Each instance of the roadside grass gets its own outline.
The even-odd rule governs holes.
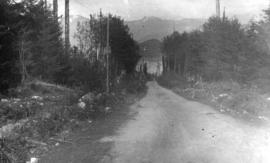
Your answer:
[[[48,83],[40,81],[32,81],[15,89],[10,91],[11,98],[5,99],[1,99],[0,104],[0,139],[5,140],[6,144],[14,147],[12,152],[14,157],[18,159],[14,161],[26,161],[31,156],[39,156],[47,152],[51,148],[55,146],[55,141],[51,144],[51,138],[56,137],[60,134],[64,133],[68,134],[81,128],[81,125],[87,122],[91,123],[94,120],[98,120],[109,115],[104,108],[108,107],[112,108],[112,112],[119,104],[129,104],[133,102],[132,98],[130,98],[146,92],[146,79],[139,74],[135,75],[126,76],[112,89],[110,94],[99,92],[94,93],[95,96],[93,106],[84,108],[78,107],[78,100],[83,96],[83,91],[70,89],[63,86]],[[65,140],[59,140],[60,142]]]
[[[3,140],[6,146],[12,147],[12,150],[9,155],[16,162],[26,162],[27,157],[30,153],[30,151],[39,145],[37,142],[46,141],[49,137],[54,135],[61,131],[64,127],[69,122],[69,118],[66,112],[67,108],[73,107],[75,109],[75,104],[79,97],[79,92],[62,86],[47,83],[41,81],[35,80],[26,83],[15,89],[9,90],[10,98],[2,98],[0,102],[0,139]]]
[[[172,90],[176,93],[186,98],[204,103],[208,105],[212,106],[222,113],[227,113],[233,116],[249,122],[262,122],[269,121],[270,115],[270,97],[265,90],[264,85],[260,85],[260,88],[256,83],[250,84],[241,84],[232,80],[212,82],[196,81],[189,82],[180,76],[179,75],[170,73],[162,76],[158,79],[159,84]],[[266,87],[269,85],[265,85]]]

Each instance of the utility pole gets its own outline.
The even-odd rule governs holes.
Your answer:
[[[70,32],[69,28],[70,30],[69,23],[69,0],[65,0],[65,54],[68,55],[69,51],[70,44],[69,35]]]
[[[55,20],[58,20],[58,0],[53,0],[53,13]]]
[[[47,0],[41,0],[41,2],[43,6],[42,6],[43,8],[44,14],[47,9]]]
[[[110,90],[110,85],[109,76],[110,72],[109,74],[110,69],[109,68],[110,64],[109,63],[109,58],[110,60],[109,56],[111,52],[111,49],[109,43],[109,33],[110,25],[109,27],[110,19],[110,14],[108,14],[107,23],[107,36],[106,51],[106,64],[107,62],[106,67],[106,93],[109,94]]]
[[[100,34],[100,45],[102,42],[102,37],[103,39],[102,34],[102,9],[100,9],[99,18],[99,22],[100,32],[99,30]]]
[[[224,7],[223,14],[223,21],[225,21],[226,17],[226,7]]]
[[[174,23],[173,26],[173,32],[176,32],[175,24],[175,20],[173,23]]]
[[[45,2],[45,9],[47,9],[47,0],[45,0],[44,4]]]
[[[216,15],[219,19],[220,17],[220,0],[216,0]]]
[[[102,9],[100,9],[99,18],[99,41],[97,55],[97,60],[99,60],[102,52],[103,52],[102,39],[103,38],[102,35]]]

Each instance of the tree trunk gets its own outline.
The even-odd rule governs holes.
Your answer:
[[[182,76],[184,76],[186,72],[187,62],[187,58],[185,52],[183,56],[183,62],[182,60],[183,63],[182,70],[181,74],[182,72]]]
[[[163,73],[167,72],[166,71],[165,58],[166,57],[162,56],[162,61]]]
[[[53,0],[53,12],[55,20],[59,19],[58,18],[58,0]]]
[[[177,66],[176,59],[176,55],[174,55],[174,72],[177,73]]]
[[[20,46],[19,51],[19,55],[21,67],[21,75],[22,77],[21,82],[24,83],[28,77],[28,74],[26,66],[25,55],[25,48],[24,43],[25,45],[24,40],[24,33],[20,41],[19,46]]]
[[[69,0],[65,0],[65,54],[68,55],[69,53],[70,41],[69,37],[70,31],[69,25],[70,27],[69,18]]]

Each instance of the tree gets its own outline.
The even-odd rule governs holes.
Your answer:
[[[32,32],[28,35],[28,39],[31,41],[30,53],[32,54],[30,59],[31,61],[31,65],[29,65],[29,74],[34,77],[37,77],[41,79],[45,79],[51,81],[59,81],[59,75],[66,63],[63,63],[63,60],[68,56],[64,56],[64,50],[61,35],[62,37],[62,32],[59,23],[56,21],[52,11],[44,7],[43,1],[31,0],[26,0],[22,2],[25,7],[24,20],[23,18],[24,26],[28,28]]]
[[[255,66],[255,60],[250,60],[250,57],[255,56],[260,56],[250,47],[254,47],[254,43],[249,40],[247,33],[241,25],[237,19],[230,19],[226,17],[222,19],[213,17],[203,26],[203,31],[205,46],[205,53],[204,55],[206,64],[205,65],[205,73],[206,77],[210,79],[214,77],[215,80],[224,79],[228,80],[229,79],[242,80],[248,76],[248,74],[244,73],[247,69],[248,66],[253,65]]]
[[[171,71],[172,71],[176,72],[177,68],[177,55],[179,54],[181,41],[181,36],[178,32],[174,32],[173,34],[164,38],[163,43],[162,51],[166,54],[167,61],[168,65],[168,69]],[[180,54],[182,54],[181,52]]]
[[[139,47],[130,34],[128,26],[124,24],[124,21],[119,17],[110,15],[110,44],[112,52],[110,57],[111,67],[111,72],[115,75],[119,74],[122,68],[128,72],[134,71],[136,65],[140,57],[139,54]],[[94,62],[97,58],[99,53],[102,56],[98,58],[102,63],[105,63],[104,56],[104,49],[106,45],[106,35],[107,21],[107,17],[100,13],[99,17],[91,14],[89,22],[78,24],[77,33],[76,37],[78,40],[79,44],[78,46],[80,51],[84,53],[86,57],[88,57],[91,62]]]
[[[0,2],[0,46],[0,88],[1,92],[5,91],[11,87],[14,87],[22,81],[25,81],[28,76],[36,78],[37,77],[51,81],[64,81],[63,79],[68,77],[61,75],[68,66],[68,57],[63,55],[63,48],[61,36],[62,32],[59,24],[55,19],[52,11],[44,6],[44,2],[37,0],[23,0],[19,2],[15,2],[10,0],[4,0]]]
[[[230,19],[224,16],[223,19],[216,17],[211,17],[203,26],[202,31],[195,31],[188,33],[181,33],[175,32],[169,36],[165,37],[163,41],[163,52],[166,56],[169,66],[169,70],[179,73],[183,76],[195,75],[199,75],[208,80],[228,80],[232,79],[243,82],[254,78],[254,74],[264,65],[266,65],[268,58],[263,47],[265,47],[260,40],[255,29],[245,30],[237,19]]]
[[[166,55],[168,66],[170,71],[175,71],[173,72],[179,73],[184,76],[188,74],[192,74],[196,75],[199,71],[201,64],[201,60],[200,51],[202,50],[201,45],[201,39],[200,32],[196,31],[189,33],[185,33],[185,32],[181,34],[177,32],[175,32],[171,35],[164,38],[163,43],[162,50],[165,55]]]
[[[32,63],[31,59],[30,59],[32,54],[31,51],[31,46],[32,42],[28,40],[28,35],[29,37],[30,31],[28,29],[24,28],[19,32],[18,41],[18,48],[17,46],[19,53],[19,60],[21,76],[21,82],[24,83],[29,77],[28,68]]]
[[[16,40],[17,36],[17,31],[20,29],[15,25],[19,19],[20,16],[18,11],[19,11],[21,7],[10,2],[12,1],[9,0],[1,0],[0,3],[0,57],[0,92],[3,93],[7,93],[7,90],[12,87],[16,86],[20,81],[20,74],[18,66],[17,68],[18,55],[17,51],[13,46]]]

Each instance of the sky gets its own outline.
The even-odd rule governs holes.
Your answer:
[[[88,17],[90,13],[97,13],[101,7],[104,13],[109,12],[120,16],[127,20],[133,20],[140,19],[144,17],[154,16],[166,19],[196,18],[207,18],[215,14],[215,0],[70,0],[70,15],[80,15]],[[270,4],[270,0],[221,0],[221,11],[225,6],[227,15],[232,16],[238,16],[240,20],[248,19],[257,18],[262,15],[262,10],[267,8]],[[64,15],[64,0],[58,0],[59,6],[59,11],[60,15]]]

